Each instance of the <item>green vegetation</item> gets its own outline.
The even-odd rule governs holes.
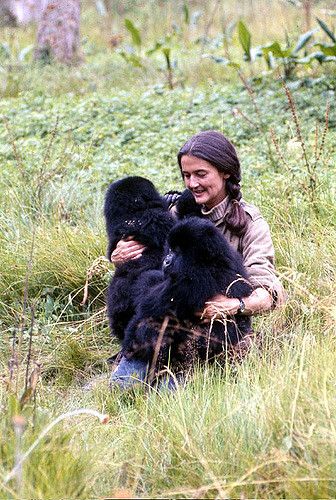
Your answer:
[[[207,9],[200,3],[148,2],[104,2],[120,10],[118,15],[100,16],[90,3],[83,11],[83,65],[71,68],[33,65],[27,47],[34,42],[34,28],[1,28],[1,42],[9,44],[7,53],[0,52],[0,117],[0,157],[2,174],[0,178],[0,406],[0,496],[6,498],[92,498],[101,497],[210,498],[334,498],[336,494],[335,418],[336,228],[336,156],[335,63],[300,65],[286,85],[263,72],[261,58],[243,63],[237,28],[241,19],[251,34],[253,44],[287,43],[281,24],[286,24],[291,48],[305,29],[300,8],[284,3],[259,0],[255,12],[249,10],[252,2],[229,3],[227,12],[213,2]],[[254,321],[263,343],[240,366],[199,368],[187,384],[174,394],[142,391],[123,393],[109,391],[107,357],[119,347],[110,341],[104,307],[104,291],[114,268],[102,259],[106,244],[102,207],[104,193],[110,181],[132,173],[149,177],[162,192],[182,187],[175,156],[185,139],[198,130],[211,128],[222,130],[237,146],[243,167],[243,196],[260,207],[270,224],[277,255],[277,268],[290,297],[284,309]],[[314,6],[320,32],[311,40],[327,57],[332,45],[333,21],[322,14],[330,5],[320,2]],[[115,50],[124,51],[130,43],[142,66],[131,65]],[[208,54],[241,62],[240,74],[234,66],[215,64]],[[102,413],[101,421],[94,415],[72,413],[84,407]],[[123,38],[116,50],[108,44],[120,32]],[[36,446],[20,465],[20,458],[37,442]],[[262,8],[271,10],[272,14],[264,20]],[[82,304],[88,278],[88,298]],[[16,475],[8,476],[16,464]],[[106,413],[110,421],[102,425]]]

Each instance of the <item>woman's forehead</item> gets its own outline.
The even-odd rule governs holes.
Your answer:
[[[211,163],[207,161],[191,155],[183,155],[181,159],[181,162],[182,170],[185,171],[208,170],[206,171],[213,170],[218,170]]]

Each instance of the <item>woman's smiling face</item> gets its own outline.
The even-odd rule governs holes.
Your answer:
[[[181,159],[181,168],[185,186],[192,192],[197,204],[203,204],[208,210],[219,204],[226,196],[226,179],[228,179],[230,175],[219,171],[212,164],[205,160],[200,159],[194,156],[184,155]]]

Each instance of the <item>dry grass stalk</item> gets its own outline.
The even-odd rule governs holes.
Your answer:
[[[155,347],[153,358],[151,364],[150,371],[149,369],[148,382],[150,385],[153,380],[155,375],[155,371],[159,355],[160,350],[162,345],[163,337],[168,325],[169,321],[169,317],[168,315],[164,317],[162,324],[160,328],[158,338]]]
[[[16,141],[14,137],[14,135],[11,128],[9,120],[6,118],[4,118],[4,122],[7,133],[8,133],[9,141],[12,147],[15,160],[23,180],[26,180],[27,176],[26,171],[24,167],[24,163],[22,158],[16,146]]]
[[[277,153],[280,158],[285,166],[286,166],[287,170],[290,171],[290,168],[284,156],[280,147],[280,145],[273,128],[271,128],[270,132],[271,138]]]
[[[310,166],[307,155],[306,149],[305,142],[302,135],[301,129],[301,125],[300,125],[296,107],[294,100],[290,91],[284,80],[282,80],[282,84],[284,88],[289,105],[292,115],[296,130],[297,137],[301,146],[305,163],[308,172],[310,170]]]
[[[36,362],[35,367],[31,373],[27,383],[27,386],[24,391],[20,399],[20,408],[22,409],[31,399],[35,397],[37,385],[40,378],[42,365],[41,364]],[[27,378],[27,373],[26,376]]]
[[[316,154],[316,162],[318,162],[324,150],[325,146],[325,141],[329,126],[329,119],[330,107],[330,103],[328,99],[326,106],[325,119],[325,123],[322,135],[320,146],[318,151]]]
[[[31,312],[31,321],[29,331],[29,341],[27,357],[26,364],[25,376],[25,380],[24,391],[26,391],[28,386],[28,380],[30,363],[31,359],[32,349],[33,329],[34,328],[35,316],[34,308],[31,304],[30,308]]]
[[[81,303],[82,306],[85,305],[88,299],[88,293],[89,283],[93,276],[98,275],[106,274],[109,271],[108,260],[105,256],[99,256],[99,257],[95,259],[89,268],[88,267],[86,281],[84,286],[84,290],[83,299]]]
[[[33,259],[35,244],[35,240],[36,230],[34,225],[32,232],[32,238],[30,250],[27,264],[27,268],[25,278],[24,288],[23,295],[23,301],[22,312],[20,320],[20,335],[18,345],[17,351],[14,345],[13,347],[13,357],[18,359],[21,352],[21,348],[26,324],[27,316],[28,303],[29,299],[28,294],[29,286],[29,282],[32,272],[33,263]],[[33,313],[32,312],[31,332],[31,336],[34,322]],[[16,392],[18,392],[18,384],[19,380],[17,375],[16,384]],[[30,353],[27,358],[27,363],[30,364]]]

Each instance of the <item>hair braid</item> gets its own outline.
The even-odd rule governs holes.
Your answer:
[[[247,217],[245,211],[241,205],[240,202],[242,195],[238,177],[231,175],[231,177],[227,179],[226,184],[226,190],[228,195],[231,202],[231,208],[225,217],[226,225],[234,234],[239,235],[243,234],[246,228],[247,222]]]

